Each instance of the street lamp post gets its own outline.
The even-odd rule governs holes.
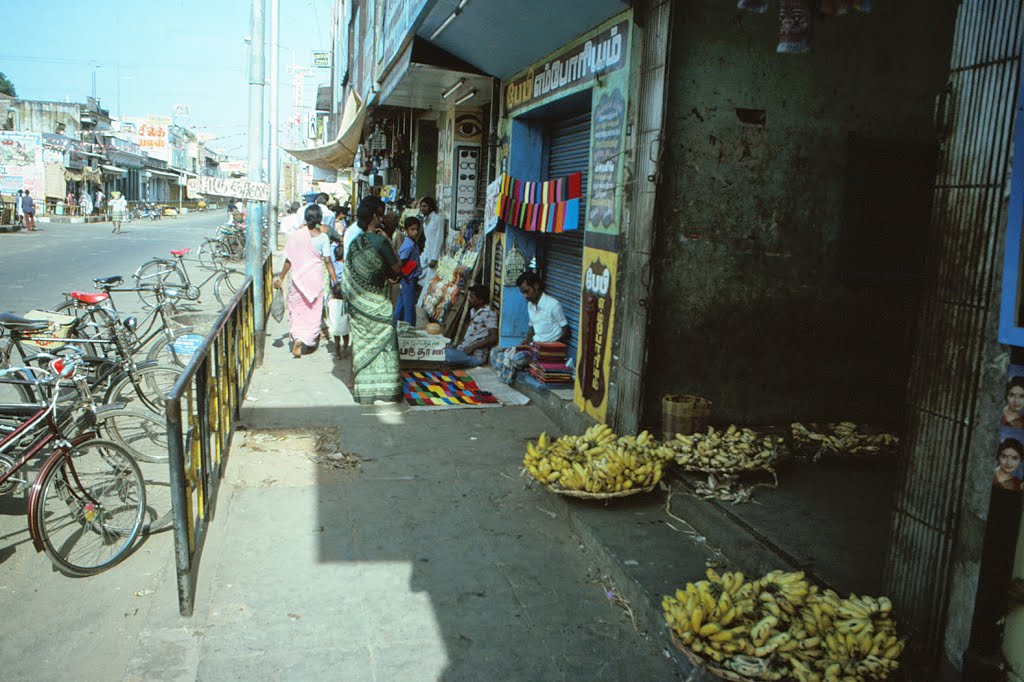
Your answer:
[[[96,73],[97,69],[102,66],[94,60],[90,60],[89,64],[92,70],[91,87],[91,96],[95,101],[97,94]]]

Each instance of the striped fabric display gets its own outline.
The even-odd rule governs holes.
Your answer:
[[[578,229],[582,191],[582,174],[578,172],[565,177],[539,182],[522,181],[503,173],[496,209],[497,216],[507,224],[532,232],[559,233]]]

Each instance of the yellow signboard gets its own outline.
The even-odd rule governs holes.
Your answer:
[[[583,287],[577,359],[577,379],[574,390],[575,404],[583,411],[601,422],[606,420],[607,413],[612,340],[614,327],[615,285],[617,277],[617,253],[585,247],[583,258]]]

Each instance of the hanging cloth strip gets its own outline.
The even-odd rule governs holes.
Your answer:
[[[582,174],[578,172],[565,177],[539,182],[531,182],[516,179],[506,174],[502,176],[496,211],[498,217],[506,223],[530,232],[559,233],[578,229],[580,211]]]

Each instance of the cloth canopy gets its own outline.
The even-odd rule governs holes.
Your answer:
[[[367,109],[354,93],[350,93],[346,102],[337,138],[329,144],[305,149],[285,149],[285,151],[301,161],[323,169],[332,171],[352,166],[361,137]]]

